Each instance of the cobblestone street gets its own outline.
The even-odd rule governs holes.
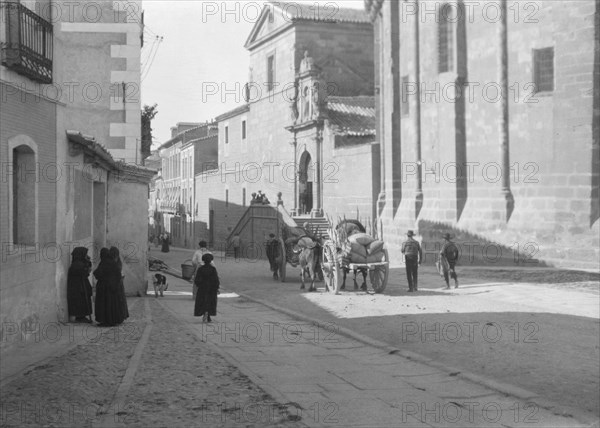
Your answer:
[[[203,343],[153,299],[129,299],[131,318],[119,327],[103,328],[92,326],[75,330],[63,325],[64,330],[85,336],[80,344],[65,354],[49,358],[6,380],[4,369],[0,399],[2,411],[0,425],[10,427],[97,427],[132,426],[142,427],[223,426],[244,426],[249,423],[264,426],[297,426],[285,403],[278,403],[221,356]],[[27,348],[35,352],[35,343]]]
[[[536,371],[524,361],[533,355],[545,362],[547,347],[561,348],[568,341],[559,322],[552,328],[560,334],[552,341],[545,331],[548,322],[544,318],[537,348],[512,345],[517,352],[530,349],[519,362],[512,356],[502,363],[512,340],[469,344],[461,340],[458,347],[442,343],[397,342],[392,333],[400,334],[397,316],[406,317],[404,322],[420,322],[419,313],[425,310],[431,323],[440,322],[435,294],[425,288],[421,300],[409,303],[404,292],[399,293],[394,284],[383,296],[348,292],[339,296],[300,292],[297,278],[283,284],[271,280],[263,262],[235,261],[218,256],[216,260],[222,282],[217,315],[211,325],[194,316],[190,282],[168,275],[169,288],[164,297],[155,298],[151,287],[146,298],[129,298],[130,317],[121,327],[107,328],[77,324],[61,325],[66,346],[47,351],[50,340],[48,333],[38,342],[21,346],[30,356],[40,349],[38,360],[18,365],[19,349],[2,359],[2,426],[176,427],[195,426],[270,426],[455,427],[512,426],[567,427],[593,426],[598,421],[593,409],[554,400],[551,391],[546,394],[496,375],[493,366],[519,368],[527,386],[553,388],[544,371]],[[586,393],[594,401],[594,384],[576,378],[578,372],[565,370],[554,382],[562,382],[562,391],[572,391],[577,401]],[[580,357],[571,360],[579,372],[593,382],[594,360],[588,346],[581,344]],[[174,247],[169,254],[154,253],[175,269],[191,252]],[[466,358],[471,352],[471,371],[456,364],[458,358]],[[582,321],[578,331],[590,338],[595,333]],[[466,278],[463,299],[468,299],[471,280]],[[486,360],[478,354],[479,347],[488,348]],[[539,384],[529,382],[534,376],[545,379]],[[468,321],[455,313],[452,322]],[[589,291],[573,291],[588,299]],[[557,351],[560,363],[566,354]],[[487,316],[505,328],[501,320]],[[476,367],[479,361],[486,361],[485,367]]]

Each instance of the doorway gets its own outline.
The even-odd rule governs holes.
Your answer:
[[[300,158],[299,171],[299,200],[300,214],[309,214],[313,207],[313,177],[311,161],[311,156],[306,150]]]

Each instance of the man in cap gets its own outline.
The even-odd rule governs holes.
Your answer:
[[[409,288],[409,292],[413,292],[418,290],[418,267],[421,263],[422,259],[422,251],[419,242],[413,239],[414,233],[411,229],[407,233],[408,238],[402,245],[401,251],[405,258],[406,271]]]
[[[441,249],[440,254],[442,262],[443,269],[444,279],[446,283],[446,289],[450,289],[449,277],[453,278],[455,282],[455,288],[458,288],[459,283],[455,269],[456,263],[459,256],[459,251],[455,243],[451,241],[451,235],[448,233],[444,233],[443,238],[445,241]]]

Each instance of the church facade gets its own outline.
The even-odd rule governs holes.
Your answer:
[[[244,45],[250,53],[250,66],[248,82],[245,87],[246,104],[217,117],[219,145],[218,163],[214,168],[196,176],[199,207],[199,220],[207,225],[208,240],[217,246],[226,244],[230,233],[250,202],[252,193],[262,191],[274,205],[279,194],[286,210],[294,216],[316,217],[328,215],[335,219],[342,216],[373,218],[374,188],[379,182],[378,146],[375,139],[373,27],[363,10],[339,9],[331,20],[317,14],[310,8],[297,4],[288,9],[283,2],[267,4]]]
[[[381,183],[377,210],[394,263],[401,263],[400,245],[408,228],[419,232],[431,262],[445,231],[455,235],[463,250],[463,263],[477,262],[586,267],[599,266],[600,89],[599,4],[591,0],[567,2],[539,1],[529,3],[506,1],[490,4],[457,0],[443,2],[368,0],[365,7],[376,27],[378,112],[377,136],[381,147]]]

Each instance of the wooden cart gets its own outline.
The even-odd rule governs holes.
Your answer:
[[[321,264],[327,291],[335,294],[339,294],[343,274],[342,269],[368,271],[368,275],[371,286],[375,293],[382,293],[385,289],[387,285],[389,276],[389,255],[387,249],[383,249],[384,254],[381,261],[369,263],[360,263],[346,262],[342,256],[341,246],[333,240],[328,240],[324,245]],[[332,230],[329,236],[337,236]],[[363,231],[364,227],[360,225]]]

